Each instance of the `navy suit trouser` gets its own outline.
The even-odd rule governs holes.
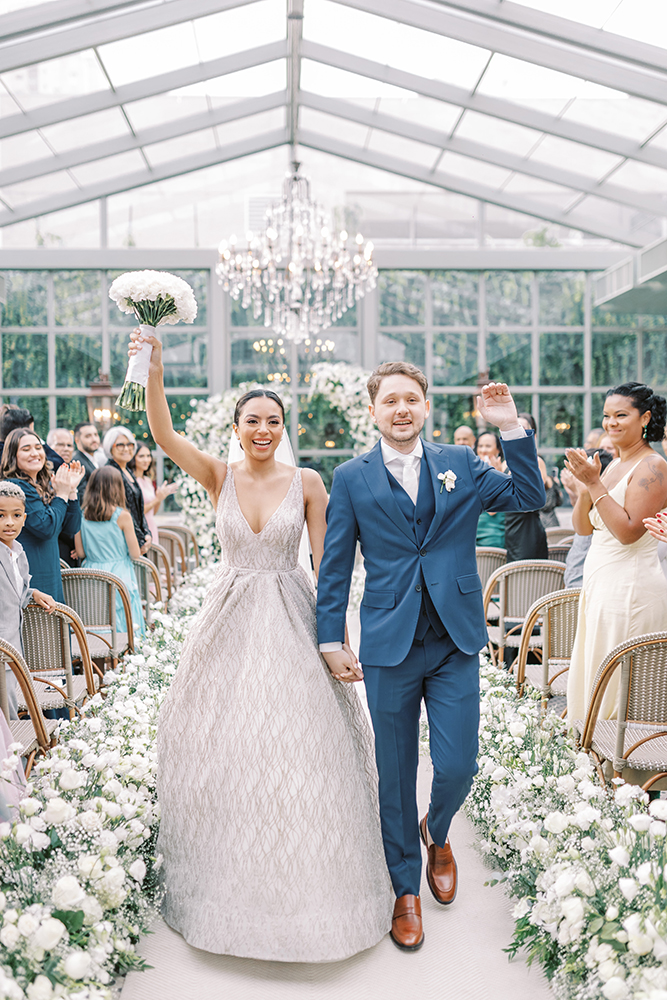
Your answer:
[[[439,638],[430,627],[423,640],[415,640],[405,660],[396,667],[364,666],[365,684],[375,736],[376,758],[379,776],[380,813],[385,856],[396,896],[419,895],[422,865],[416,787],[419,752],[419,726],[422,698],[425,703],[428,717],[433,775],[428,821],[430,834],[437,845],[444,846],[452,819],[466,798],[477,770],[479,714],[479,657],[461,652],[447,634]]]

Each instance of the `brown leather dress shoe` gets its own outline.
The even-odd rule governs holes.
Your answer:
[[[420,896],[405,895],[396,899],[390,935],[397,947],[406,951],[415,951],[422,947],[424,936],[422,926]]]
[[[420,821],[420,832],[421,838],[428,851],[427,876],[427,881],[432,894],[436,901],[442,905],[450,905],[456,897],[458,885],[458,878],[457,867],[448,837],[443,848],[438,847],[434,842],[429,848],[427,834],[427,815]]]

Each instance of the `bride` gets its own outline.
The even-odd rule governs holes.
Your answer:
[[[134,332],[133,346],[147,340],[153,347],[147,390],[147,416],[154,439],[171,459],[205,488],[214,507],[222,552],[217,574],[186,641],[178,670],[160,711],[158,732],[158,795],[162,812],[158,848],[163,855],[164,917],[192,946],[215,953],[289,962],[323,962],[343,959],[376,944],[390,929],[393,899],[381,840],[372,736],[355,690],[347,684],[361,678],[361,671],[350,648],[345,672],[332,678],[317,648],[314,588],[297,561],[305,517],[317,574],[323,549],[327,495],[316,471],[290,467],[274,459],[284,431],[284,407],[277,394],[257,388],[239,399],[232,428],[242,449],[242,461],[230,464],[204,453],[174,431],[164,390],[161,342]]]

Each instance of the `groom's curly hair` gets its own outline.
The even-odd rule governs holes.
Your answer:
[[[422,390],[425,398],[428,390],[428,382],[425,375],[420,369],[408,362],[385,362],[377,367],[370,376],[367,383],[367,388],[371,403],[374,404],[382,380],[386,377],[394,375],[404,375],[412,379],[417,382]]]

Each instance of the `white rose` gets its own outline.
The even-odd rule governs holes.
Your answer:
[[[60,797],[50,799],[42,815],[46,823],[50,825],[59,825],[71,818],[74,812],[73,807]]]
[[[638,813],[629,817],[628,821],[635,831],[640,832],[646,832],[649,828],[651,824],[651,816],[642,813]]]
[[[143,859],[139,858],[129,867],[128,871],[130,876],[140,883],[142,882],[146,874],[146,866]]]
[[[505,768],[500,766],[495,769],[491,775],[491,780],[495,782],[499,782],[505,779],[509,775],[509,771]]]
[[[52,845],[51,844],[50,838],[44,833],[33,831],[31,838],[32,846],[37,850],[45,850]]]
[[[575,781],[572,775],[565,775],[558,778],[556,783],[559,791],[567,795],[569,795],[573,793],[575,786]]]
[[[89,974],[92,966],[90,955],[86,952],[78,950],[79,951],[72,951],[66,958],[64,962],[64,970],[66,975],[75,980],[82,980]]]
[[[577,873],[575,880],[575,884],[576,888],[587,896],[591,896],[595,894],[595,886],[590,876],[587,871],[582,870]]]
[[[547,840],[539,835],[534,835],[529,842],[529,847],[535,854],[540,855],[546,853],[549,848],[549,844]]]
[[[59,920],[53,917],[49,917],[42,921],[34,936],[33,941],[36,947],[41,948],[47,951],[53,950],[59,942],[66,929],[63,923]]]
[[[649,934],[641,934],[630,935],[628,943],[628,949],[632,952],[638,955],[644,955],[650,953],[653,949],[653,940]]]
[[[618,907],[612,904],[608,907],[606,911],[605,916],[608,921],[615,921],[619,915],[619,911]]]
[[[605,983],[602,989],[602,993],[607,1000],[625,1000],[629,994],[629,990],[625,982],[618,976],[614,976]]]
[[[562,897],[569,896],[572,892],[575,886],[576,873],[572,870],[567,870],[558,877],[555,882],[553,888],[557,896]]]
[[[125,880],[125,871],[120,867],[114,867],[105,872],[102,880],[106,889],[110,891],[115,891],[121,887]]]
[[[79,856],[77,863],[78,870],[81,876],[88,879],[94,874],[98,877],[102,874],[103,868],[100,855],[89,854]]]
[[[613,959],[615,953],[613,947],[609,944],[603,943],[598,945],[594,952],[593,957],[596,962],[601,963]]]
[[[106,815],[113,819],[119,817],[122,811],[121,806],[116,802],[106,800],[102,800],[102,809]]]
[[[524,737],[526,732],[526,726],[523,722],[519,721],[514,721],[509,724],[509,730],[510,734],[514,737]]]
[[[19,805],[22,812],[27,816],[34,816],[41,808],[41,803],[32,798],[25,798],[20,801]]]
[[[17,910],[13,908],[6,910],[3,920],[4,924],[11,923],[16,923],[19,915]]]
[[[50,980],[44,975],[39,974],[32,983],[28,985],[26,993],[28,1000],[50,1000],[53,996],[53,989]]]
[[[103,910],[98,900],[93,896],[87,895],[81,905],[81,909],[83,910],[85,919],[84,921],[86,925],[90,926],[102,920],[103,918]]]
[[[650,861],[648,861],[639,866],[636,870],[636,877],[640,884],[645,885],[650,881],[652,874],[652,865]]]
[[[98,813],[88,810],[79,814],[77,820],[81,827],[87,832],[91,833],[101,829],[103,822],[102,818]]]
[[[6,947],[11,950],[17,945],[20,938],[20,933],[17,926],[14,924],[6,924],[0,931],[0,942]]]
[[[31,839],[32,833],[32,829],[29,825],[22,823],[17,823],[14,836],[18,844],[22,845],[26,843]]]
[[[635,898],[639,891],[639,887],[634,878],[621,878],[619,881],[619,889],[628,902],[631,902]]]
[[[623,846],[618,846],[608,851],[610,859],[622,867],[626,867],[629,865],[630,857],[629,853]]]
[[[59,784],[62,789],[71,791],[81,787],[85,782],[86,778],[85,774],[78,772],[72,768],[66,768],[60,775]]]
[[[25,913],[19,917],[17,924],[18,929],[21,935],[25,937],[28,937],[34,933],[39,925],[38,921],[31,913]]]
[[[52,901],[58,909],[69,910],[75,910],[80,908],[80,905],[83,901],[85,894],[77,879],[73,876],[64,876],[57,881],[52,892]]]
[[[550,832],[556,834],[561,834],[566,830],[569,824],[569,819],[560,811],[548,813],[544,820],[544,827]]]
[[[649,813],[657,819],[667,821],[667,799],[654,799],[649,806]]]
[[[576,896],[569,896],[561,901],[561,912],[569,924],[576,924],[583,920],[585,911],[584,904],[580,897]]]

